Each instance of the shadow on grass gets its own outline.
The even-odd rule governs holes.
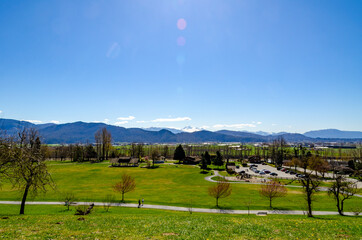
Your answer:
[[[146,169],[156,169],[160,167],[157,165],[155,166],[146,167]]]
[[[202,170],[201,172],[200,170],[200,174],[209,174],[209,171]]]
[[[324,215],[324,217],[320,216],[313,216],[314,219],[327,220],[336,220],[332,218],[328,218],[327,215]],[[353,219],[356,218],[360,218],[360,216],[352,215],[353,216],[349,215],[335,215],[333,216],[338,216],[340,217],[352,219],[353,217]]]
[[[225,167],[210,167],[212,168],[207,168],[208,170],[212,170],[225,171]]]
[[[215,208],[220,210],[221,211],[225,211],[234,210],[230,207],[222,206],[215,206]]]
[[[292,210],[292,209],[280,207],[271,207],[273,208],[269,208],[269,210],[280,211],[288,211]]]
[[[15,216],[22,216],[18,213],[12,213],[8,214],[4,213],[0,213],[0,220],[5,220],[10,218],[8,217]]]

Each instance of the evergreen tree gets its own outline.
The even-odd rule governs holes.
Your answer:
[[[185,156],[185,152],[181,144],[175,149],[174,156],[174,160],[179,160],[179,163],[181,163],[181,161],[185,159],[186,155]]]
[[[202,170],[206,170],[207,168],[207,162],[204,154],[202,154],[201,157],[202,157],[201,162],[201,168]]]
[[[206,162],[207,165],[210,165],[211,163],[211,157],[208,152],[207,150],[204,155]]]
[[[216,157],[214,161],[214,164],[218,166],[222,166],[223,164],[223,157],[219,151],[216,152]]]
[[[89,162],[91,160],[89,159],[96,158],[97,158],[97,153],[92,145],[93,144],[88,144],[85,148],[85,156]]]

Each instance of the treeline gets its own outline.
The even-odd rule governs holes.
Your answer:
[[[209,144],[205,145],[200,145],[184,144],[182,145],[185,152],[186,156],[196,156],[200,157],[203,153],[208,152],[212,155],[216,155],[216,152],[220,152],[225,159],[234,159],[243,160],[252,157],[259,158],[264,161],[270,160],[274,163],[281,163],[285,160],[291,160],[294,158],[300,158],[300,154],[306,154],[318,156],[324,160],[340,160],[347,161],[361,159],[362,153],[362,148],[352,149],[318,149],[307,147],[301,145],[295,146],[289,146],[283,138],[278,138],[271,143],[260,146],[245,145],[241,144],[235,145],[229,145],[225,144],[213,145]],[[109,132],[105,129],[101,129],[95,135],[95,144],[78,144],[51,146],[47,146],[47,157],[51,159],[63,160],[68,159],[75,161],[90,161],[95,160],[99,161],[106,160],[110,158],[121,157],[133,157],[142,158],[147,156],[150,157],[155,152],[166,158],[172,158],[177,145],[147,145],[140,143],[133,143],[129,145],[117,146],[112,146],[112,138]]]
[[[95,144],[75,144],[55,146],[44,146],[44,150],[45,156],[49,159],[59,160],[63,161],[64,160],[69,159],[76,162],[93,161],[99,161],[108,160],[110,156],[112,158],[117,157],[115,150],[112,145],[112,137],[110,132],[108,132],[106,128],[103,128],[98,130],[95,134]]]

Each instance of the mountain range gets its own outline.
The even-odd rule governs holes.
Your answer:
[[[138,128],[127,128],[101,123],[95,123],[77,122],[61,124],[45,123],[47,124],[34,124],[29,122],[10,119],[0,119],[0,129],[8,134],[13,135],[23,128],[33,128],[37,129],[42,137],[43,142],[50,144],[58,144],[63,143],[67,144],[74,143],[94,143],[94,135],[96,131],[104,127],[111,132],[114,143],[128,143],[132,142],[155,143],[191,143],[214,142],[269,142],[281,136],[288,142],[362,142],[362,132],[354,131],[344,131],[333,129],[314,131],[310,131],[303,134],[282,132],[276,133],[257,132],[260,134],[243,131],[237,131],[221,130],[216,132],[201,130],[191,127],[187,127],[183,130],[162,128],[148,128],[144,129]]]

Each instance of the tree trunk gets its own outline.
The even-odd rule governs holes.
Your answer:
[[[216,205],[218,208],[218,198],[216,198]]]
[[[342,215],[343,215],[342,212],[340,204],[339,195],[338,197],[339,193],[340,192],[337,192],[336,199],[336,206],[339,214]]]
[[[270,197],[269,201],[270,199],[270,207],[272,210],[272,199]]]
[[[342,199],[341,204],[339,211],[339,214],[343,216],[345,214],[343,214],[344,200],[343,201]]]
[[[312,204],[311,198],[308,194],[307,198],[308,208],[308,217],[313,217],[312,212],[311,204]]]
[[[120,201],[124,202],[124,193],[122,193],[122,200]]]
[[[26,185],[22,200],[21,204],[20,213],[20,214],[24,214],[25,206],[25,204],[28,193],[30,186],[31,185]]]

